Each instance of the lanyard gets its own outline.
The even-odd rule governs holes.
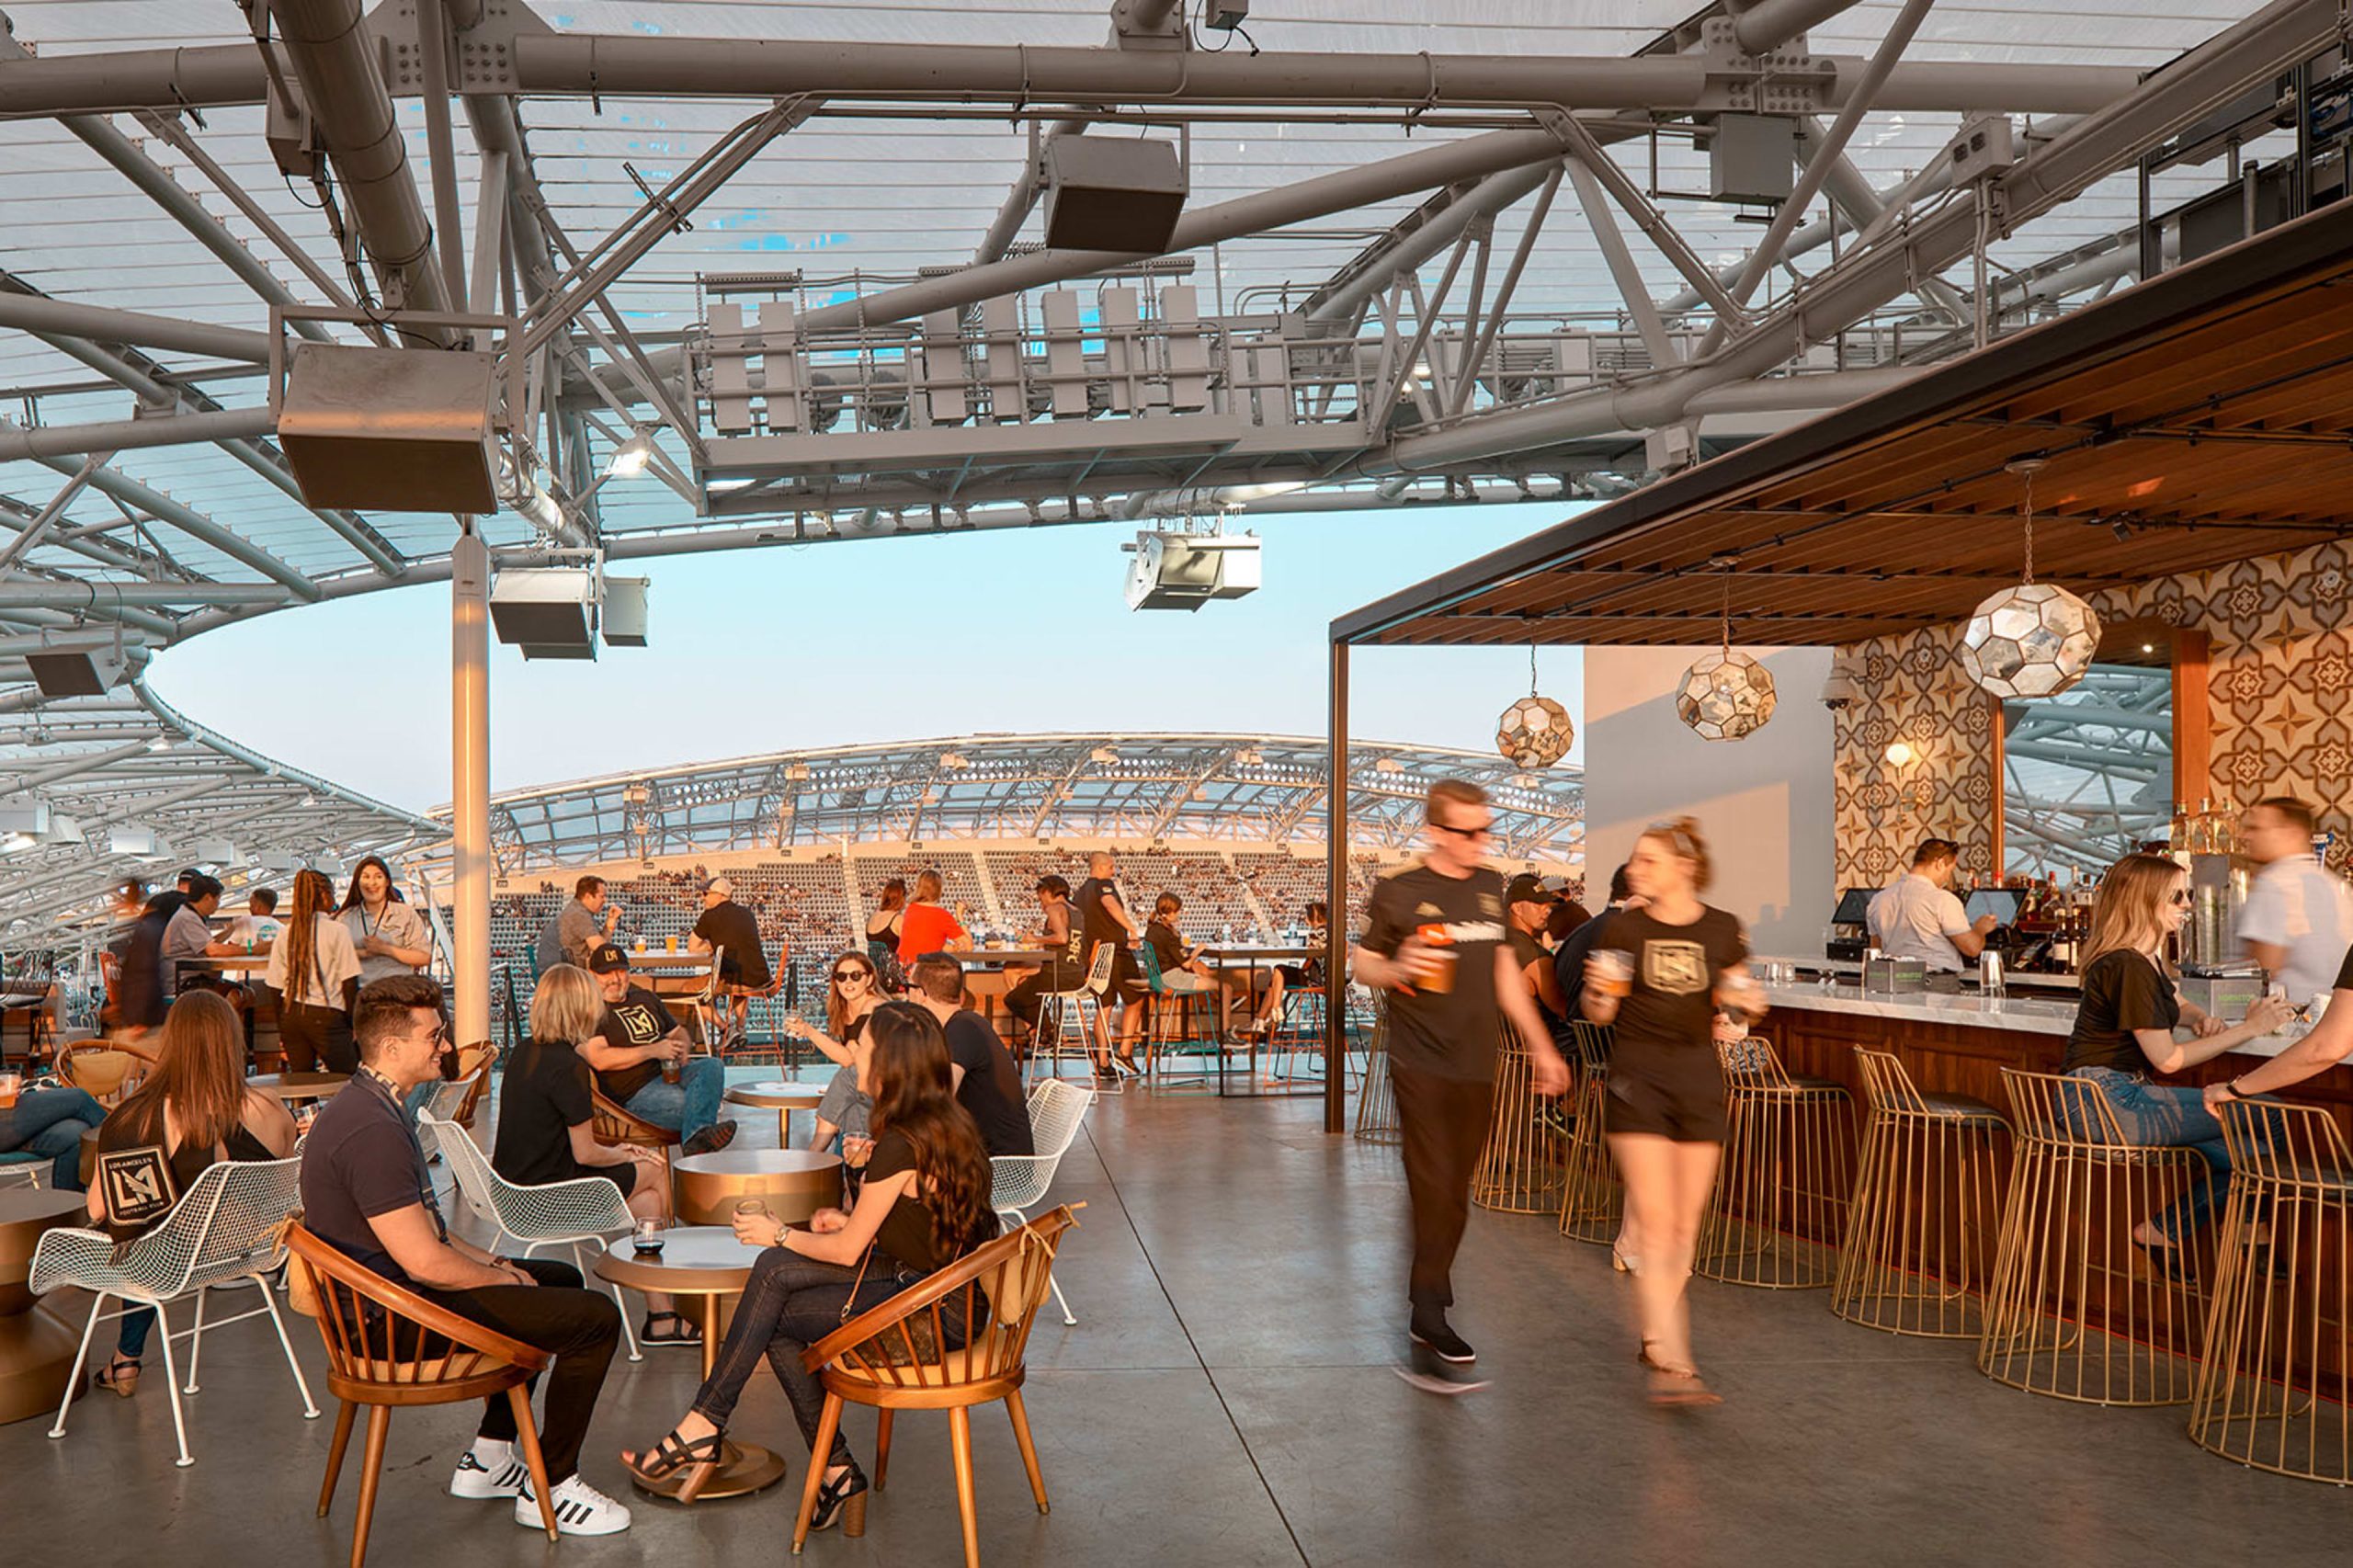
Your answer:
[[[410,1148],[421,1201],[432,1217],[439,1239],[446,1244],[449,1238],[446,1221],[434,1197],[429,1167],[415,1128],[405,1114],[401,1096],[389,1081],[374,1069],[362,1062],[354,1075],[352,1082],[382,1099],[403,1129]]]

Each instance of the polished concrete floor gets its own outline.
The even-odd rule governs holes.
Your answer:
[[[1728,1402],[1713,1412],[1655,1413],[1641,1403],[1626,1290],[1601,1250],[1560,1240],[1548,1219],[1475,1214],[1458,1273],[1458,1326],[1478,1344],[1492,1389],[1449,1401],[1417,1392],[1391,1373],[1402,1340],[1402,1178],[1393,1151],[1320,1134],[1317,1102],[1130,1096],[1100,1104],[1055,1193],[1087,1204],[1062,1273],[1079,1326],[1047,1319],[1034,1338],[1029,1401],[1054,1511],[1035,1513],[1003,1417],[975,1417],[983,1557],[995,1565],[1524,1563],[2344,1563],[2353,1550],[2353,1494],[2243,1470],[2192,1447],[2175,1411],[2104,1410],[2042,1400],[1987,1383],[1964,1345],[1896,1339],[1838,1323],[1819,1292],[1775,1294],[1698,1282],[1693,1301],[1704,1365]],[[67,1438],[51,1442],[38,1420],[0,1429],[0,1538],[12,1565],[331,1563],[346,1560],[355,1483],[349,1474],[332,1518],[312,1517],[330,1422],[306,1423],[265,1323],[208,1336],[201,1394],[188,1402],[197,1465],[176,1470],[157,1356],[136,1399],[79,1403]],[[779,1393],[763,1377],[741,1406],[735,1430],[796,1456],[788,1489],[685,1509],[642,1500],[626,1535],[551,1546],[496,1505],[456,1502],[440,1492],[473,1415],[449,1409],[395,1415],[369,1562],[381,1566],[780,1562],[787,1553],[800,1443]],[[945,1419],[913,1415],[900,1422],[890,1489],[874,1501],[865,1539],[813,1538],[813,1562],[947,1564],[959,1561]],[[692,1353],[667,1349],[614,1368],[583,1467],[593,1482],[624,1493],[616,1450],[659,1436],[695,1382]],[[322,1362],[311,1325],[296,1319],[305,1366]],[[870,1456],[871,1421],[852,1416],[853,1443]],[[745,1133],[773,1141],[772,1121],[754,1113]]]

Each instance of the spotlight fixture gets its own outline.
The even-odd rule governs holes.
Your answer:
[[[654,449],[653,437],[646,430],[640,428],[633,433],[630,439],[617,449],[609,461],[607,472],[609,477],[626,480],[641,477],[650,463]]]

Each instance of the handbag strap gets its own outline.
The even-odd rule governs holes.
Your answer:
[[[860,1289],[875,1252],[876,1243],[870,1242],[854,1279],[852,1289],[841,1310],[838,1322],[847,1324],[855,1314]]]

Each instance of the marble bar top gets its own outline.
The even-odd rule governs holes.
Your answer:
[[[1927,993],[1900,995],[1866,992],[1849,984],[1768,983],[1763,988],[1773,1008],[1872,1017],[1880,1018],[2064,1037],[2071,1033],[2077,1007],[2073,1002],[2052,999]],[[2292,1041],[2290,1036],[2273,1034],[2236,1047],[2236,1052],[2267,1057],[2278,1054]]]
[[[1845,978],[1859,976],[1863,966],[1859,960],[1829,959],[1818,955],[1792,957],[1757,953],[1750,958],[1751,967],[1761,972],[1766,964],[1778,964],[1811,974],[1830,973]],[[2030,986],[2037,989],[2074,993],[2080,990],[2080,978],[2075,975],[2035,971],[2011,971],[2006,978],[2010,987]],[[1978,984],[1978,973],[1974,962],[1958,973],[1963,986],[1973,990]]]

